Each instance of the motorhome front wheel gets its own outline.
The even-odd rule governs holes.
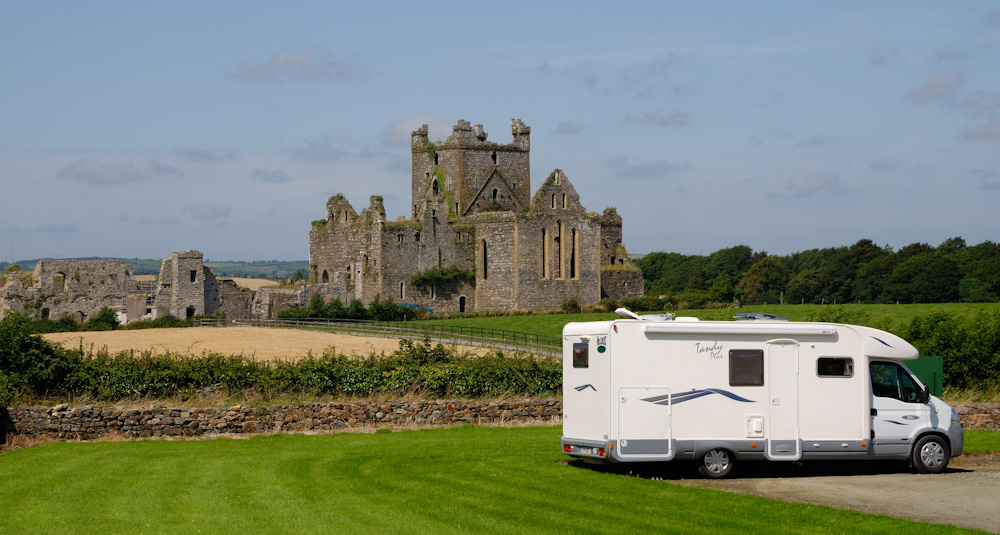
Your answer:
[[[950,459],[950,450],[947,442],[942,438],[936,435],[929,435],[920,439],[915,446],[913,452],[913,464],[917,471],[921,473],[939,473],[945,471]]]

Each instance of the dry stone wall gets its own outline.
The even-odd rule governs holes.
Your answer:
[[[111,406],[71,406],[63,404],[52,407],[15,407],[0,411],[0,440],[11,433],[31,438],[50,438],[64,440],[89,440],[115,434],[131,438],[174,437],[203,437],[274,432],[323,433],[356,428],[469,424],[495,425],[556,424],[561,422],[562,402],[561,398],[535,399],[506,400],[440,400],[336,402],[258,407],[245,405],[217,408],[163,407],[126,408]],[[1000,403],[953,403],[965,429],[1000,430]]]
[[[437,426],[469,423],[489,425],[557,423],[561,421],[562,404],[560,398],[492,401],[465,400],[337,402],[259,407],[240,405],[222,408],[202,408],[153,406],[142,408],[126,408],[110,406],[92,406],[18,407],[9,409],[8,431],[31,438],[45,437],[66,440],[90,440],[113,434],[134,438],[169,437],[194,437],[254,433],[291,432],[330,432],[358,427],[403,426]]]

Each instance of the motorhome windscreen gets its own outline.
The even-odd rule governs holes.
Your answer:
[[[821,357],[817,359],[817,374],[821,377],[852,377],[854,373],[853,366],[853,359],[846,357]]]
[[[731,349],[729,353],[730,386],[764,386],[764,365],[763,350],[753,349]]]

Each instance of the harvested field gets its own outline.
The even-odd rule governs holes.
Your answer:
[[[237,285],[255,291],[263,287],[274,287],[281,286],[279,282],[273,280],[257,278],[227,277],[218,277],[232,279]],[[138,281],[155,281],[158,277],[155,275],[136,275],[135,278]]]
[[[96,352],[104,350],[111,354],[127,350],[150,351],[154,354],[174,353],[184,355],[199,356],[204,353],[215,353],[223,355],[241,355],[259,360],[277,359],[291,361],[302,359],[310,353],[314,356],[319,357],[330,347],[338,354],[357,356],[389,354],[398,349],[400,339],[355,336],[291,329],[252,327],[232,327],[226,328],[197,327],[193,328],[179,328],[56,333],[42,335],[46,340],[69,349],[79,348],[82,342],[83,350]],[[487,349],[456,345],[457,350],[483,354]]]

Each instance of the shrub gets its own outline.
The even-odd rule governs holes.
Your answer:
[[[99,312],[87,319],[81,330],[90,331],[108,331],[118,329],[119,323],[117,313],[109,308],[102,308]]]
[[[475,271],[463,269],[456,266],[450,266],[445,268],[431,268],[416,274],[411,279],[411,284],[417,287],[432,283],[440,284],[444,283],[465,281],[472,282],[475,280]]]
[[[618,307],[618,303],[616,300],[609,298],[603,298],[599,303],[599,308],[605,311],[610,312],[614,312]]]
[[[168,315],[152,320],[143,320],[130,322],[120,328],[127,330],[157,328],[170,328],[189,327],[193,326],[193,319],[180,319],[174,316]]]
[[[572,297],[563,302],[560,310],[564,313],[570,314],[581,313],[581,307],[577,298],[576,297]]]
[[[981,312],[970,320],[963,321],[948,313],[936,313],[914,318],[901,330],[900,335],[912,343],[923,354],[943,357],[944,384],[958,388],[994,387],[998,384],[997,370],[1000,366],[1000,313]]]
[[[622,299],[622,306],[633,311],[656,311],[665,310],[672,307],[669,301],[660,299],[652,296],[645,296],[643,297],[633,297]]]
[[[11,312],[0,321],[0,372],[6,376],[4,389],[9,397],[13,391],[28,391],[42,394],[52,391],[58,391],[74,368],[76,359],[72,356],[33,334],[33,323],[25,314]]]
[[[12,402],[16,397],[15,387],[13,381],[0,369],[0,410],[12,404]],[[0,437],[1,439],[5,437]]]
[[[339,298],[334,298],[327,303],[321,294],[314,294],[311,299],[308,308],[296,309],[287,309],[279,311],[278,317],[284,319],[318,318],[389,321],[413,320],[417,312],[413,309],[402,305],[395,304],[391,298],[382,299],[378,295],[367,309],[359,299],[353,299],[346,308]]]

